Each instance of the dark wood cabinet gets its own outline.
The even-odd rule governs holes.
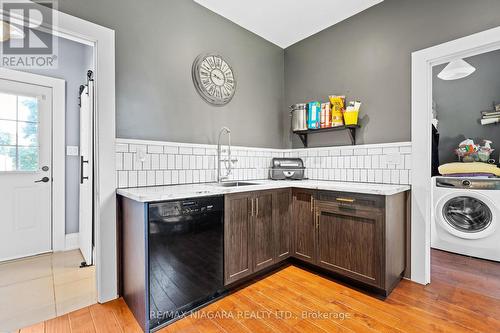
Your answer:
[[[252,199],[247,193],[225,195],[224,232],[224,276],[225,284],[229,284],[247,276],[253,272],[251,241],[252,228],[251,225],[253,211],[252,206]]]
[[[319,191],[303,189],[285,189],[225,195],[225,284],[228,285],[288,258],[292,257],[335,273],[377,288],[387,295],[398,282],[405,268],[406,193],[385,196],[329,191]]]
[[[328,191],[319,191],[314,203],[317,234],[317,259],[315,263],[319,266],[328,270],[372,286],[384,291],[387,296],[401,278],[405,268],[405,247],[406,193],[384,196]]]
[[[273,194],[273,217],[275,253],[275,257],[277,261],[281,261],[290,257],[292,244],[291,237],[292,216],[291,212],[292,204],[292,194],[291,189],[286,189],[282,190],[276,190]]]
[[[274,224],[273,217],[273,193],[269,191],[262,192],[258,192],[251,198],[254,208],[252,223],[252,242],[254,271],[257,271],[274,264],[275,260]]]
[[[289,214],[290,191],[272,190],[226,195],[225,204],[225,284],[228,285],[274,264],[279,260],[285,259],[290,252],[290,231],[288,225],[290,223]]]
[[[381,263],[382,237],[381,228],[383,223],[382,212],[378,210],[346,207],[322,201],[316,201],[316,215],[318,236],[317,247],[318,251],[317,264],[322,267],[377,287],[381,286]]]
[[[293,189],[293,196],[292,213],[293,215],[292,222],[293,232],[293,255],[302,260],[307,262],[314,263],[315,259],[316,231],[314,217],[314,191],[298,189]]]

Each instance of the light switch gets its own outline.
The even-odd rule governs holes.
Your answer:
[[[66,153],[67,155],[68,156],[79,156],[79,147],[77,146],[68,146],[66,147],[67,151]]]

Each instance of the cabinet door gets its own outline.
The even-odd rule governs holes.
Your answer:
[[[254,271],[257,271],[274,264],[275,260],[274,234],[273,231],[273,192],[256,192],[254,199],[253,228],[253,255]]]
[[[285,190],[274,191],[273,206],[274,213],[273,221],[274,231],[275,257],[278,262],[289,257],[291,252],[291,225],[292,227],[291,219],[292,197],[290,188]]]
[[[318,265],[330,270],[371,285],[381,286],[381,256],[383,248],[382,228],[383,222],[382,214],[376,210],[361,210],[353,208],[348,208],[328,203],[316,202],[316,221],[318,232]]]
[[[315,260],[315,252],[316,234],[313,213],[313,206],[314,196],[312,191],[294,189],[293,194],[293,215],[292,219],[293,223],[293,249],[295,257],[305,261],[313,263]]]
[[[226,195],[225,200],[225,212],[224,229],[225,233],[224,240],[225,284],[227,285],[252,273],[251,250],[251,244],[250,240],[251,232],[251,197],[247,194],[242,194]]]

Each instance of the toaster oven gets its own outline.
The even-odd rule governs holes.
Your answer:
[[[272,164],[270,170],[270,178],[274,180],[300,180],[304,179],[305,167],[302,159],[298,158],[272,158]]]

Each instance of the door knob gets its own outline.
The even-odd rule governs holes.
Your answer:
[[[48,177],[43,177],[43,178],[37,181],[34,182],[37,183],[42,182],[46,183],[50,181],[50,178]]]

